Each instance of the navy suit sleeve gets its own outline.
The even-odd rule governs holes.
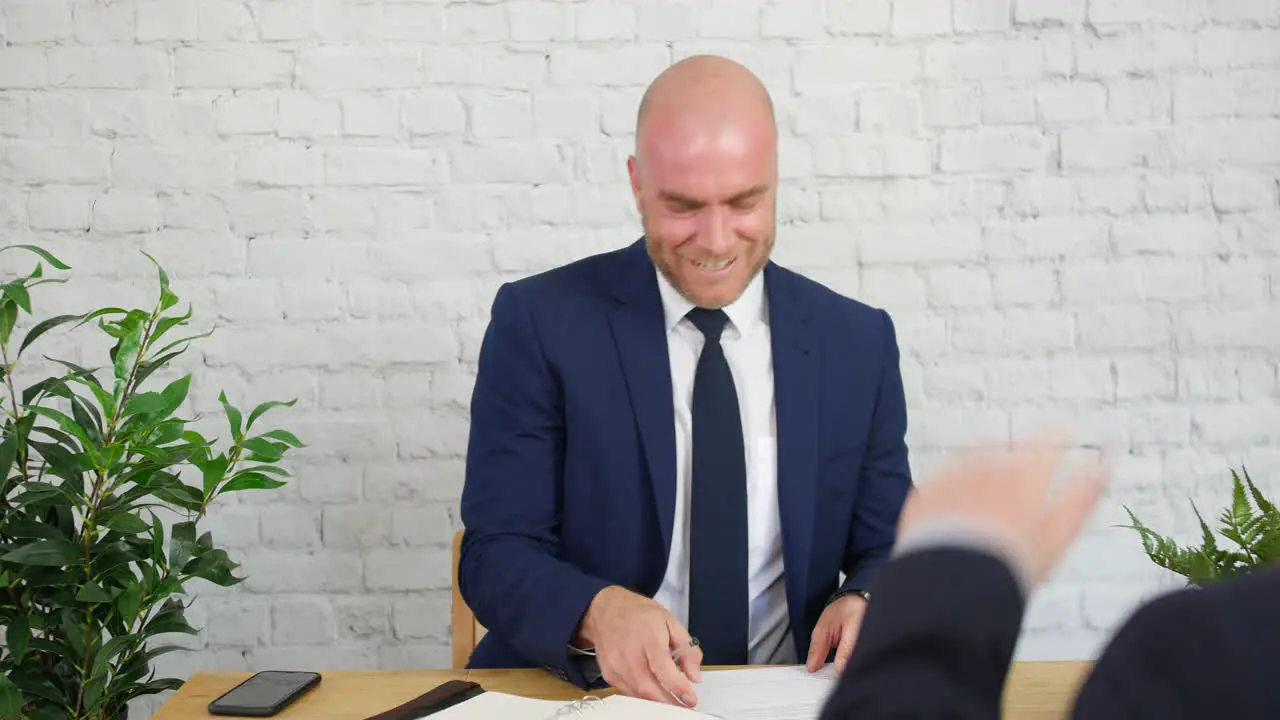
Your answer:
[[[464,531],[459,568],[459,590],[479,622],[530,661],[557,671],[582,688],[589,684],[568,654],[568,642],[591,601],[608,583],[559,559],[557,532],[561,510],[559,501],[564,447],[564,420],[562,394],[553,368],[548,364],[529,305],[520,298],[518,285],[506,284],[497,292],[479,355],[479,366],[471,404],[471,427],[461,510]]]
[[[1249,574],[1217,582],[1205,588],[1192,588],[1161,595],[1137,609],[1108,643],[1079,692],[1072,717],[1081,720],[1107,720],[1123,718],[1158,718],[1165,720],[1200,718],[1280,718],[1280,691],[1273,680],[1272,664],[1276,646],[1280,643],[1280,622],[1275,611],[1276,598],[1280,597],[1280,569],[1262,568]]]
[[[888,558],[894,543],[899,515],[912,482],[905,439],[907,428],[907,413],[904,388],[900,368],[900,355],[892,318],[883,310],[879,312],[882,320],[883,351],[882,369],[861,472],[857,485],[858,491],[855,513],[846,546],[844,568],[846,579],[839,590],[869,589],[876,573]]]

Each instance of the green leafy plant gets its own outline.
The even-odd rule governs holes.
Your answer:
[[[1143,525],[1129,508],[1125,507],[1132,524],[1124,526],[1135,530],[1140,534],[1145,553],[1156,564],[1186,578],[1188,586],[1202,587],[1219,580],[1247,573],[1280,560],[1280,511],[1264,496],[1242,466],[1241,473],[1232,470],[1233,485],[1231,506],[1222,511],[1218,519],[1218,534],[1235,546],[1222,547],[1193,502],[1192,507],[1200,524],[1202,536],[1200,546],[1183,546]]]
[[[239,584],[238,565],[199,528],[211,505],[231,492],[280,487],[290,474],[278,464],[288,451],[305,445],[283,428],[257,433],[254,427],[271,408],[293,405],[297,400],[261,402],[246,415],[219,394],[229,433],[224,448],[187,426],[197,420],[176,415],[187,399],[192,375],[183,375],[154,390],[146,385],[153,375],[212,331],[178,337],[193,315],[171,311],[179,302],[164,269],[146,252],[158,271],[159,293],[153,308],[100,307],[82,314],[53,316],[33,324],[14,347],[20,313],[32,314],[31,290],[40,285],[67,281],[45,277],[45,263],[61,271],[71,268],[49,252],[32,244],[0,247],[38,254],[33,272],[0,285],[0,359],[3,363],[4,422],[0,453],[0,616],[6,646],[0,659],[0,716],[7,720],[113,720],[125,717],[131,699],[181,687],[180,679],[154,677],[153,660],[182,646],[163,643],[165,636],[197,633],[185,618],[187,585],[198,578],[224,587]],[[65,371],[20,389],[14,379],[19,361],[42,335],[62,325],[66,331],[95,327],[110,337],[107,361],[101,370],[47,357]]]

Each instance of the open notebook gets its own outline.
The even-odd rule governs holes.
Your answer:
[[[681,707],[619,695],[613,695],[601,698],[590,696],[574,701],[555,701],[530,698],[486,690],[462,702],[430,715],[430,720],[637,720],[707,720],[714,716]]]

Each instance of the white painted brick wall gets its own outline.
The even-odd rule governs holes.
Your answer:
[[[207,625],[188,656],[165,656],[171,670],[447,666],[450,537],[456,526],[470,388],[489,303],[499,282],[630,242],[639,233],[622,167],[642,86],[672,60],[697,52],[725,52],[754,68],[773,90],[783,134],[780,260],[894,314],[902,346],[914,467],[923,477],[949,450],[981,440],[1003,440],[1063,414],[1086,423],[1081,455],[1109,445],[1120,451],[1116,483],[1093,526],[1031,608],[1022,657],[1085,657],[1144,596],[1172,584],[1143,558],[1118,509],[1127,502],[1164,530],[1193,531],[1187,497],[1209,507],[1224,502],[1228,465],[1246,464],[1274,491],[1280,481],[1280,0],[739,0],[521,0],[505,3],[374,0],[5,0],[0,3],[0,231],[7,240],[47,244],[75,265],[80,298],[37,293],[43,311],[68,311],[84,302],[113,302],[129,281],[152,276],[137,247],[155,252],[216,334],[192,357],[194,410],[215,413],[220,389],[242,402],[297,395],[298,407],[275,415],[312,444],[296,461],[297,484],[221,508],[210,520],[216,536],[244,563],[249,580],[233,592],[202,588],[195,615]]]

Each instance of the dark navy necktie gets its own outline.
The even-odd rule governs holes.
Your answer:
[[[748,584],[747,580],[748,520],[744,441],[734,380],[719,341],[728,318],[722,310],[693,309],[687,316],[706,338],[697,366],[692,397],[692,457],[689,600],[689,632],[699,641],[703,654],[703,665],[748,665]]]

